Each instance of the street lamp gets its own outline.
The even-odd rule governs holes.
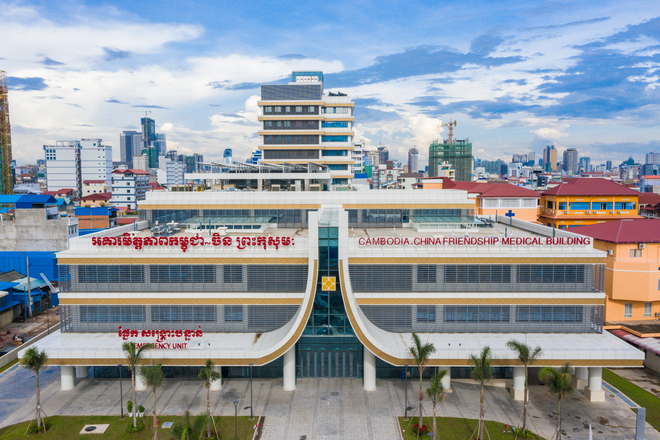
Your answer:
[[[407,417],[408,411],[408,395],[407,378],[407,372],[408,364],[404,364],[404,373],[405,401],[405,413],[404,420],[408,421],[408,415]]]
[[[235,407],[235,440],[238,440],[237,431],[237,406],[239,402],[238,400],[234,400],[233,403]]]
[[[121,416],[120,420],[123,420],[124,416],[123,411],[123,397],[122,378],[122,364],[119,364],[118,367],[119,373],[120,393],[120,404]]]
[[[253,363],[249,363],[250,371],[250,386],[251,398],[250,403],[251,401],[250,408],[250,420],[253,420],[253,388],[252,384],[253,372]]]

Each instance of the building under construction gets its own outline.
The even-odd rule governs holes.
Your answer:
[[[472,145],[467,139],[461,140],[453,138],[453,129],[456,125],[456,121],[441,125],[449,127],[449,140],[435,141],[430,144],[429,149],[429,177],[436,177],[441,164],[444,162],[451,164],[455,170],[455,181],[471,181],[473,160],[472,151]]]
[[[0,70],[0,168],[2,175],[0,182],[0,194],[12,194],[13,190],[14,178],[13,174],[12,161],[11,135],[9,116],[7,79],[6,72]]]

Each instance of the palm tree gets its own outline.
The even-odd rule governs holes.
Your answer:
[[[431,380],[429,388],[427,388],[426,393],[432,403],[433,409],[433,433],[436,439],[438,437],[436,419],[436,406],[443,401],[446,393],[442,381],[449,372],[445,369],[441,370],[438,370]]]
[[[196,440],[200,438],[202,434],[208,417],[204,414],[192,417],[189,411],[186,410],[183,417],[173,424],[172,433],[176,438],[181,438],[181,440]]]
[[[562,365],[558,371],[551,367],[544,367],[539,372],[539,379],[544,381],[548,380],[548,390],[557,397],[558,403],[558,418],[557,431],[554,437],[556,436],[558,440],[561,440],[561,401],[575,391],[575,390],[571,383],[571,369],[570,362],[567,362]]]
[[[538,346],[534,349],[530,346],[522,342],[513,339],[507,342],[507,347],[516,353],[520,362],[523,364],[525,373],[524,390],[523,422],[522,427],[522,432],[525,432],[527,428],[526,420],[527,416],[528,400],[528,367],[538,361],[542,353],[542,349]]]
[[[493,375],[492,358],[491,350],[489,346],[484,346],[479,356],[471,354],[468,360],[468,364],[473,366],[471,373],[471,378],[480,384],[480,416],[479,423],[478,440],[483,440],[484,426],[484,417],[485,413],[484,406],[484,385],[491,380]]]
[[[208,417],[207,430],[207,437],[211,438],[211,422],[210,399],[210,388],[213,381],[221,380],[222,374],[215,370],[215,365],[211,359],[207,359],[204,367],[200,371],[198,375],[199,378],[204,381],[204,386],[207,391],[207,413]]]
[[[424,397],[424,393],[422,385],[422,376],[430,357],[436,350],[435,346],[431,343],[422,344],[421,340],[417,334],[414,331],[412,334],[413,344],[409,349],[413,357],[414,361],[418,367],[420,380],[419,389],[419,420],[417,436],[419,439],[419,433],[423,426],[422,403]]]
[[[136,368],[144,353],[153,348],[153,344],[145,344],[136,349],[135,342],[124,342],[122,346],[122,350],[127,360],[127,366],[131,372],[132,376],[132,409],[134,429],[137,429],[137,409],[135,392],[136,390]]]
[[[22,367],[32,370],[36,376],[36,406],[37,428],[41,428],[41,411],[42,413],[40,402],[40,389],[39,378],[40,370],[44,368],[49,360],[45,350],[40,351],[35,347],[31,347],[25,352],[20,361]]]
[[[140,376],[148,387],[152,389],[153,397],[153,418],[154,436],[154,440],[158,439],[157,431],[156,398],[156,390],[164,383],[164,374],[162,368],[162,364],[155,364],[157,365],[145,366],[141,366],[139,372]]]

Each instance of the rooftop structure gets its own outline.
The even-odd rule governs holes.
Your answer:
[[[12,150],[8,98],[7,76],[5,71],[0,70],[0,171],[1,175],[0,182],[0,194],[12,194],[14,183],[12,165]]]
[[[258,118],[263,125],[258,134],[262,137],[262,143],[258,148],[264,152],[260,163],[277,164],[290,163],[297,164],[312,163],[325,165],[332,175],[331,185],[347,185],[349,180],[353,175],[351,167],[353,163],[350,153],[353,149],[353,125],[354,121],[353,112],[354,103],[343,93],[323,93],[323,72],[292,72],[292,82],[286,85],[261,85],[261,99],[258,103],[261,113]]]
[[[452,165],[455,170],[455,181],[461,181],[468,182],[472,180],[472,167],[473,163],[472,150],[472,145],[466,138],[465,140],[453,139],[451,142],[447,140],[440,142],[436,141],[430,144],[429,149],[429,177],[439,176],[440,165],[446,162]]]

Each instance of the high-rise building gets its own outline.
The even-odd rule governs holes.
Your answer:
[[[573,148],[568,148],[570,149],[565,150],[563,154],[563,169],[567,174],[571,175],[579,173],[578,160],[578,154],[577,150]]]
[[[589,172],[591,171],[590,158],[588,157],[580,157],[579,159],[578,170],[581,172]]]
[[[419,153],[415,146],[409,150],[408,155],[408,172],[411,173],[416,173],[418,170],[418,159]]]
[[[386,164],[389,159],[389,152],[387,148],[379,145],[377,149],[379,156],[379,163],[382,164]]]
[[[446,140],[440,142],[436,141],[430,144],[429,149],[429,177],[435,177],[439,175],[439,165],[445,162],[452,165],[455,170],[456,181],[472,181],[472,167],[473,163],[472,150],[472,144],[467,140],[452,139],[452,141]]]
[[[223,163],[230,164],[232,164],[232,149],[228,148],[224,150],[223,157]]]
[[[0,171],[2,175],[0,181],[0,194],[13,194],[14,174],[12,166],[12,154],[11,135],[9,115],[7,77],[5,72],[0,69]]]
[[[145,149],[152,146],[152,142],[156,140],[155,126],[155,122],[153,119],[145,117],[146,118],[141,118],[141,129],[142,139],[144,143],[142,148]]]
[[[350,152],[353,148],[353,127],[354,121],[353,112],[354,104],[346,94],[330,92],[324,95],[323,72],[318,71],[300,72],[292,72],[292,80],[289,84],[261,85],[261,98],[258,104],[262,113],[257,118],[264,124],[259,134],[262,138],[262,144],[258,148],[263,151],[262,163],[280,164],[285,162],[303,164],[312,163],[325,164],[330,168],[332,176],[332,184],[345,185],[353,176],[351,169],[353,162]]]
[[[608,171],[612,169],[612,162],[613,161],[610,160],[606,161],[606,170],[608,170]]]
[[[125,131],[120,134],[120,158],[121,162],[125,162],[130,169],[132,166],[132,160],[133,156],[141,152],[141,147],[142,137],[140,132],[134,131]]]
[[[544,170],[548,172],[557,172],[557,151],[554,146],[555,145],[550,145],[545,148],[543,152],[543,162]]]
[[[660,153],[652,152],[650,152],[646,154],[646,164],[655,165],[660,165]]]
[[[166,136],[167,135],[159,133],[155,135],[155,139],[152,143],[152,147],[156,149],[157,151],[158,156],[164,156],[166,155],[167,147]]]
[[[55,191],[65,188],[69,188],[75,190],[78,196],[81,196],[83,181],[88,180],[104,180],[110,186],[112,169],[112,147],[103,145],[101,139],[81,139],[81,141],[57,141],[55,145],[44,145],[46,163],[47,191]]]
[[[354,148],[351,154],[352,160],[353,158],[353,163],[351,167],[353,174],[360,173],[364,173],[364,157],[365,151],[364,149],[365,145],[363,140],[359,142],[355,142],[353,146]]]

